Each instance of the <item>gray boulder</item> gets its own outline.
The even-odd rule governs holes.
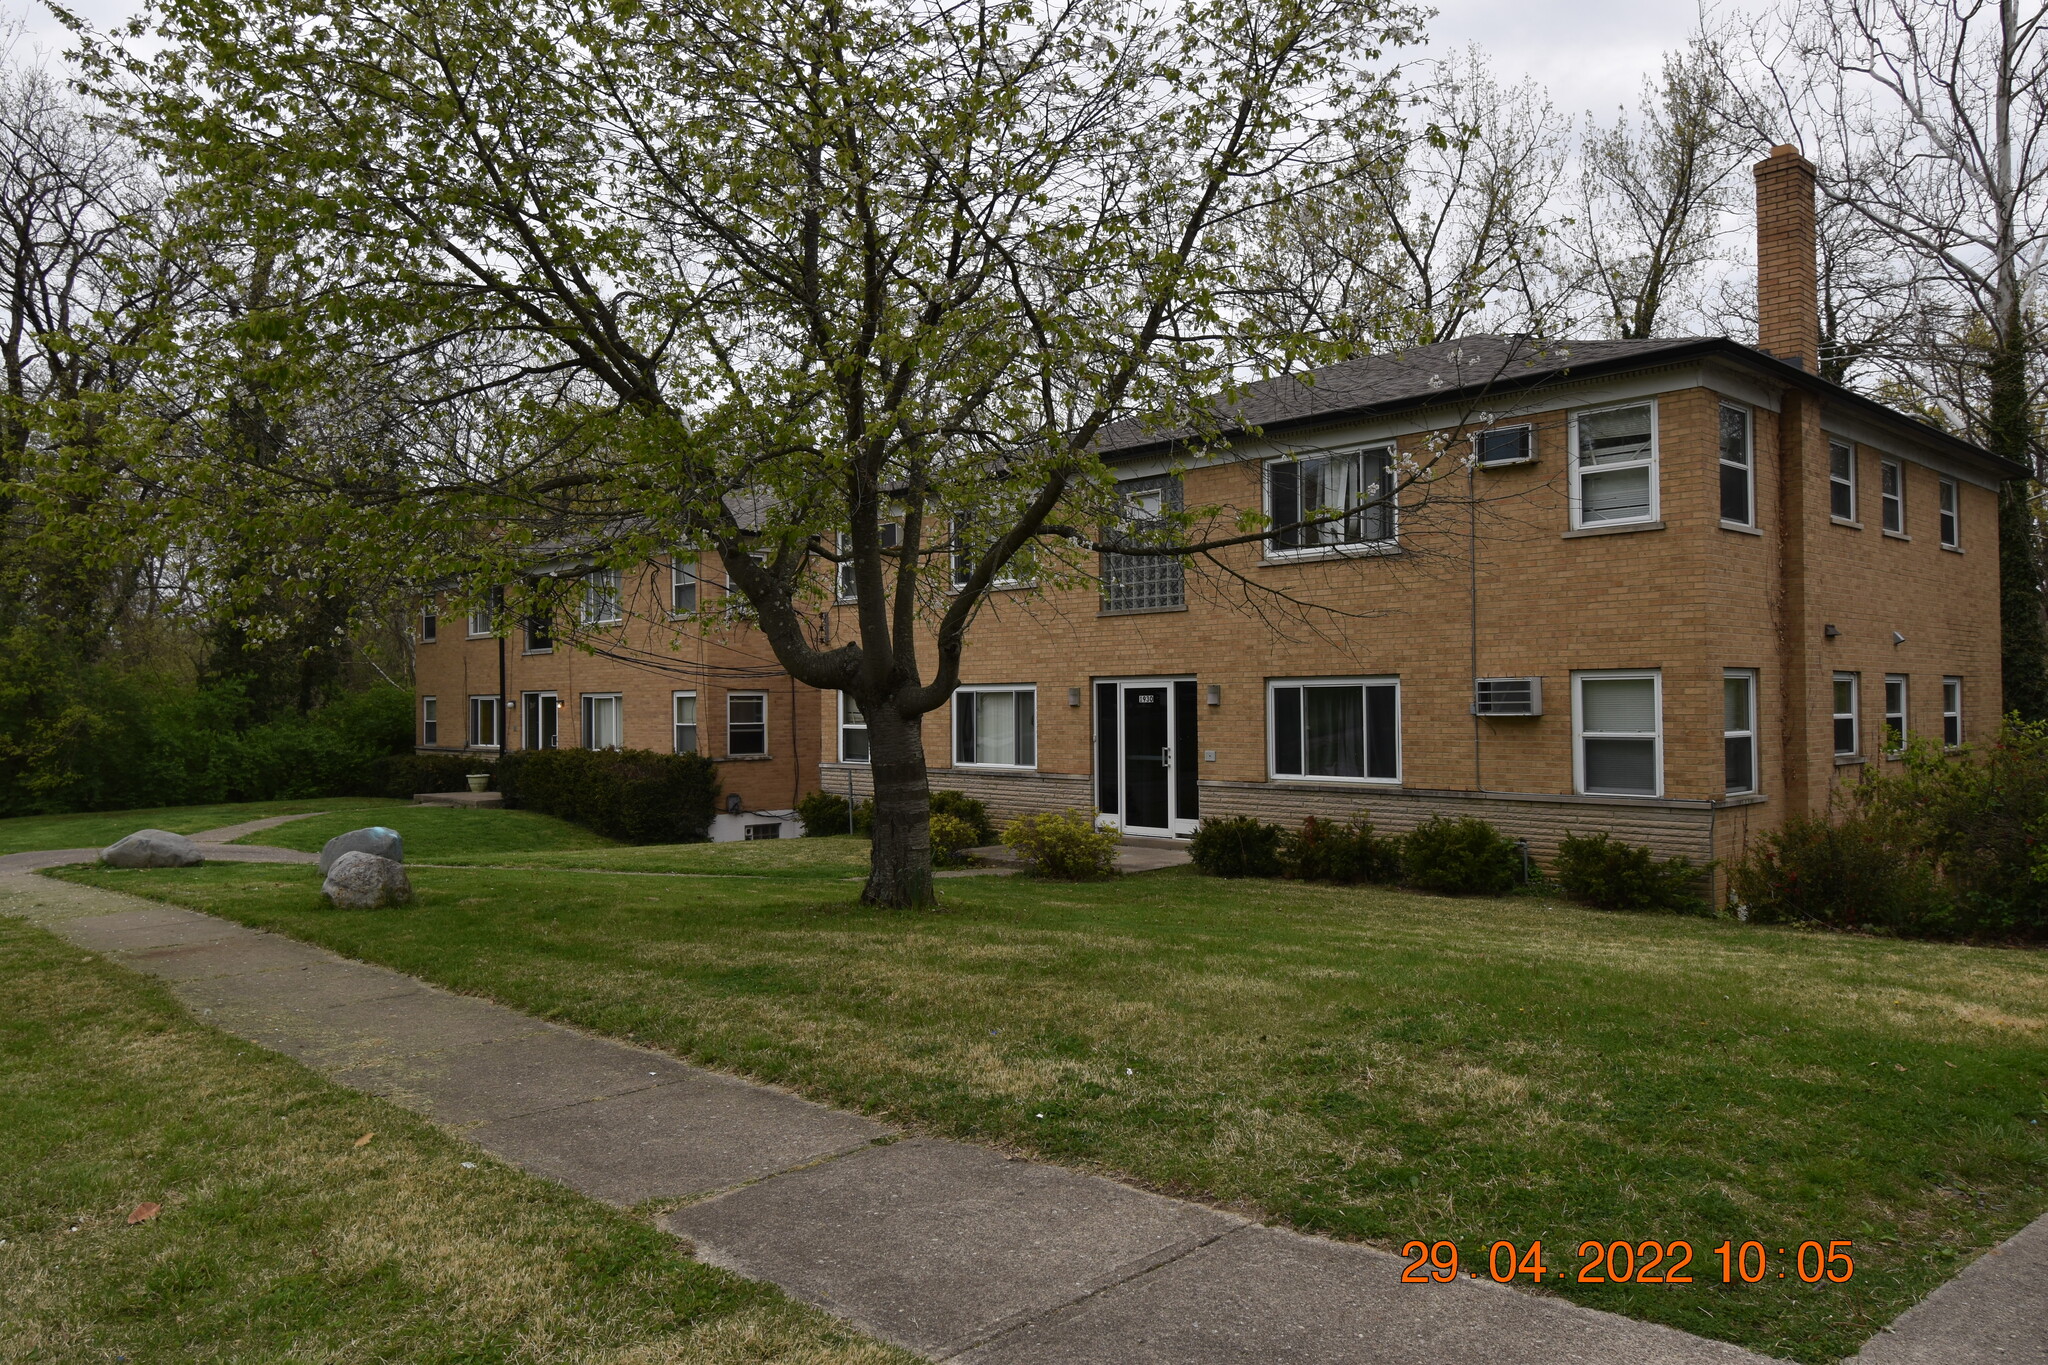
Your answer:
[[[187,867],[202,864],[205,857],[197,844],[186,836],[155,829],[143,829],[132,834],[103,850],[100,860],[107,866],[121,868]]]
[[[368,827],[347,832],[327,841],[319,855],[319,868],[324,876],[344,853],[354,851],[366,852],[391,861],[402,863],[404,859],[402,838],[398,832],[386,827]]]
[[[411,901],[412,891],[402,863],[355,849],[342,853],[327,871],[322,888],[323,893],[337,909],[372,909]]]

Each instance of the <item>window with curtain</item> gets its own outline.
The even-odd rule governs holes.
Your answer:
[[[1035,688],[962,688],[954,697],[955,735],[955,763],[961,765],[1032,767],[1036,764],[1035,735]]]
[[[586,694],[581,698],[583,747],[587,749],[618,749],[623,747],[623,708],[621,694]]]
[[[1313,457],[1278,459],[1267,462],[1268,511],[1276,530],[1269,544],[1274,553],[1390,542],[1395,536],[1395,511],[1392,498],[1392,453],[1390,448]],[[1309,525],[1295,524],[1345,512],[1343,516]]]
[[[1577,674],[1575,720],[1578,732],[1580,790],[1587,794],[1654,796],[1661,795],[1661,715],[1659,674],[1652,672]]]
[[[469,701],[469,719],[468,742],[471,747],[496,747],[499,743],[499,697],[492,696],[470,696]]]
[[[1269,689],[1270,770],[1276,778],[1306,778],[1393,782],[1399,778],[1399,725],[1398,680],[1387,678],[1274,682]]]
[[[849,694],[840,692],[840,734],[839,753],[840,761],[863,763],[870,761],[869,729],[856,700]]]
[[[616,569],[594,570],[585,577],[581,617],[584,624],[610,624],[622,620],[621,573]]]
[[[1654,520],[1658,509],[1654,404],[1645,403],[1577,414],[1574,420],[1573,502],[1576,525],[1580,528]]]

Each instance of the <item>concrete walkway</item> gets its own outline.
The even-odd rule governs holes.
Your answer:
[[[683,1203],[660,1221],[706,1261],[763,1280],[932,1359],[1011,1365],[1033,1362],[1182,1365],[1283,1360],[1318,1365],[1550,1365],[1560,1362],[1666,1365],[1764,1360],[1730,1345],[1469,1278],[1447,1286],[1402,1286],[1400,1257],[1269,1228],[1217,1210],[967,1145],[904,1135],[871,1120],[614,1041],[595,1038],[288,939],[180,908],[31,875],[28,869],[74,859],[57,852],[0,858],[0,912],[30,918],[83,947],[160,978],[206,1021],[458,1129],[486,1151],[608,1203]],[[2043,1220],[1914,1310],[1858,1359],[1881,1365],[1963,1361],[2048,1361],[2048,1220]]]

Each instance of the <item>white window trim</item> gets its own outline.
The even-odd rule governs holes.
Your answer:
[[[544,709],[541,704],[544,699],[552,698],[555,702],[556,748],[560,747],[561,710],[559,693],[551,689],[521,692],[520,705],[522,727],[521,746],[523,752],[540,746],[528,746],[526,732],[528,724],[538,725],[537,717],[543,714]]]
[[[438,707],[438,695],[423,695],[421,699],[420,722],[421,746],[436,748],[440,747]],[[426,728],[431,725],[434,733],[429,738]]]
[[[727,693],[727,718],[726,753],[728,757],[736,756],[750,758],[765,757],[771,754],[769,693],[765,691],[738,691]],[[734,725],[733,708],[734,702],[742,699],[758,699],[761,704],[761,715],[760,726],[762,738],[761,748],[758,753],[736,754],[731,745]]]
[[[619,569],[595,570],[585,576],[583,584],[584,591],[578,614],[580,622],[585,625],[611,625],[623,622],[624,575]],[[597,578],[609,576],[613,615],[602,617],[592,615],[593,588]]]
[[[1906,466],[1905,461],[1883,456],[1880,460],[1880,514],[1879,523],[1881,531],[1887,534],[1901,537],[1908,535],[1908,511],[1906,497]],[[1898,491],[1895,498],[1884,491],[1885,473],[1889,470],[1896,470]],[[1896,527],[1886,524],[1886,515],[1889,505],[1895,501],[1898,507],[1898,523]]]
[[[1268,679],[1266,689],[1266,768],[1268,780],[1277,783],[1382,787],[1398,787],[1404,779],[1404,739],[1403,691],[1399,675],[1366,675],[1350,677],[1289,677]],[[1280,774],[1277,770],[1277,713],[1276,690],[1283,687],[1338,686],[1385,686],[1392,685],[1395,699],[1394,773],[1392,777],[1350,777],[1303,774]]]
[[[1718,405],[1716,434],[1717,472],[1722,469],[1738,467],[1727,460],[1720,450],[1718,420],[1719,412],[1737,412],[1742,415],[1747,463],[1739,467],[1744,470],[1746,489],[1746,509],[1744,519],[1734,521],[1724,516],[1720,518],[1723,525],[1739,526],[1745,529],[1755,529],[1757,525],[1757,458],[1753,409],[1741,404],[1725,401]],[[1714,488],[1718,515],[1720,499],[1720,487],[1718,477]]]
[[[1384,494],[1389,500],[1390,534],[1379,539],[1292,548],[1276,547],[1270,535],[1260,541],[1264,563],[1280,563],[1373,557],[1398,553],[1400,549],[1401,513],[1394,489],[1388,489]],[[1271,469],[1279,463],[1299,463],[1305,458],[1311,460],[1337,459],[1352,455],[1382,453],[1387,457],[1389,483],[1398,483],[1398,447],[1394,441],[1373,441],[1317,452],[1305,456],[1285,455],[1262,460],[1260,469],[1262,506],[1270,520],[1272,513]]]
[[[954,767],[1006,771],[1037,771],[1040,746],[1038,732],[1040,713],[1037,704],[1037,684],[977,684],[962,686],[956,689],[949,715],[949,746]],[[1033,698],[1033,762],[1029,764],[1003,764],[976,762],[964,762],[958,758],[958,707],[960,698],[983,693],[1030,693]]]
[[[1574,672],[1571,677],[1572,686],[1573,768],[1574,791],[1579,794],[1622,798],[1663,798],[1665,789],[1661,669],[1619,669]],[[1592,792],[1588,788],[1585,774],[1584,741],[1589,737],[1584,728],[1583,682],[1590,681],[1645,679],[1652,681],[1656,728],[1653,734],[1654,791],[1647,793]],[[1631,732],[1592,732],[1591,738],[1642,739],[1642,734]]]
[[[1861,757],[1862,751],[1860,674],[1849,671],[1833,671],[1830,676],[1830,745],[1835,757],[1842,759]],[[1846,715],[1851,721],[1853,747],[1845,750],[1837,746],[1834,737],[1834,724]],[[1834,709],[1833,691],[1836,685],[1845,681],[1850,685],[1850,711],[1844,712]]]
[[[1020,548],[1019,555],[1013,555],[998,574],[988,585],[988,590],[1011,590],[1033,586],[1036,580],[1032,577],[1018,577],[1015,572],[1019,556],[1028,552],[1028,546]],[[949,552],[948,591],[957,593],[962,587],[961,554],[956,550]],[[961,543],[960,521],[956,517],[952,522],[952,539],[955,546]],[[967,571],[971,574],[971,563]]]
[[[671,742],[673,752],[702,754],[703,750],[701,703],[695,711],[696,719],[690,723],[696,734],[696,744],[692,749],[684,750],[679,747],[676,733],[683,723],[677,719],[678,704],[686,698],[696,702],[700,694],[694,690],[677,690],[672,692],[671,707]]]
[[[849,693],[842,691],[837,694],[836,750],[839,762],[846,763],[866,764],[871,762],[871,731],[864,716],[859,726],[850,726],[847,720],[847,707],[852,700]],[[851,758],[847,755],[845,743],[846,732],[850,729],[858,729],[869,735],[870,758]]]
[[[1855,445],[1852,441],[1830,439],[1827,443],[1829,447],[1829,508],[1831,521],[1840,525],[1860,526],[1859,462]],[[1833,473],[1833,449],[1838,446],[1848,451],[1848,477],[1846,482],[1849,492],[1849,514],[1845,517],[1833,513],[1832,494],[1834,485],[1837,481]]]
[[[468,694],[468,713],[465,718],[465,749],[496,749],[502,746],[505,710],[497,694]],[[488,742],[479,740],[474,737],[478,728],[476,721],[479,702],[500,703],[495,708],[493,741]]]
[[[697,562],[686,562],[680,558],[673,558],[670,563],[668,603],[668,614],[673,618],[691,615],[702,610],[705,587],[705,581],[699,572]],[[693,586],[695,606],[687,611],[675,607],[676,589],[686,579]]]
[[[1886,757],[1895,758],[1902,754],[1911,735],[1910,722],[1910,680],[1908,675],[1889,674],[1884,676],[1885,693],[1882,699],[1884,703],[1883,723],[1885,728],[1884,737],[1881,742],[1885,744],[1883,751]],[[1889,705],[1891,685],[1895,683],[1899,685],[1901,708],[1898,712],[1892,712]],[[1900,723],[1896,728],[1901,739],[1897,746],[1891,746],[1892,719],[1895,714]]]
[[[1490,427],[1472,433],[1474,467],[1480,469],[1508,468],[1535,462],[1537,455],[1536,451],[1535,430],[1533,423],[1517,423]],[[1515,431],[1526,432],[1525,454],[1513,459],[1493,461],[1483,461],[1480,456],[1482,438],[1487,435]]]
[[[419,643],[436,643],[438,639],[439,614],[437,604],[429,604],[421,607],[416,637]],[[434,623],[430,629],[428,622]]]
[[[1947,675],[1942,678],[1942,713],[1943,717],[1942,742],[1944,749],[1952,750],[1960,747],[1963,741],[1963,678],[1955,675]],[[1950,744],[1947,739],[1948,719],[1954,717],[1957,739],[1955,744]],[[1955,703],[1952,711],[1948,704],[1952,690]]]
[[[1960,524],[1961,498],[1959,480],[1943,477],[1938,480],[1937,525],[1940,546],[1950,549],[1961,549]]]
[[[1654,398],[1573,411],[1569,422],[1568,437],[1570,526],[1575,530],[1654,524],[1661,519],[1661,451],[1660,404]],[[1649,507],[1646,515],[1627,519],[1610,519],[1588,522],[1583,518],[1582,469],[1578,435],[1581,418],[1646,405],[1650,412]],[[1592,472],[1599,474],[1640,467],[1636,465],[1603,466]]]
[[[1725,709],[1723,734],[1724,748],[1724,780],[1725,776],[1725,743],[1728,738],[1746,733],[1750,754],[1750,786],[1740,790],[1727,788],[1724,795],[1754,795],[1761,791],[1759,723],[1758,669],[1726,668],[1723,672],[1724,682],[1740,679],[1748,682],[1748,731],[1730,731],[1725,728]]]
[[[491,613],[489,606],[470,610],[465,616],[465,638],[471,640],[493,638],[494,633],[488,624]],[[487,624],[485,629],[479,630],[477,626],[479,617],[485,618]]]
[[[592,744],[589,723],[594,711],[591,702],[608,699],[618,702],[618,729],[617,744],[602,746],[604,750],[624,749],[623,719],[623,694],[619,692],[580,693],[578,718],[580,732],[578,738],[580,747],[587,750],[598,748]]]

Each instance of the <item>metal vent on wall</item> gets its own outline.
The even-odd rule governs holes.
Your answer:
[[[1475,680],[1473,714],[1481,716],[1540,716],[1542,712],[1542,679],[1538,677],[1516,677],[1512,678],[1480,678]]]

